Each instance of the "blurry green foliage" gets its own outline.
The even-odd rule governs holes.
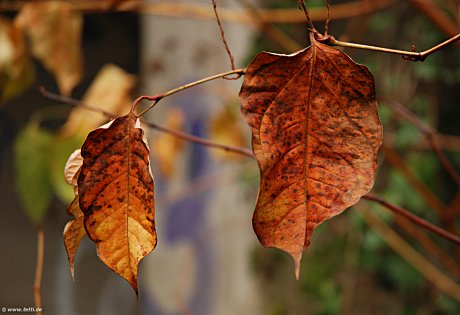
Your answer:
[[[28,217],[33,223],[40,224],[42,221],[49,207],[52,196],[52,188],[49,179],[49,163],[51,156],[51,149],[53,145],[54,138],[50,133],[40,128],[37,122],[31,122],[20,133],[17,138],[15,146],[16,185],[26,213]]]

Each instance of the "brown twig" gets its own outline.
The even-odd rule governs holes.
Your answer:
[[[336,40],[334,37],[330,36],[326,37],[321,41],[325,42],[330,45],[335,46],[345,47],[358,49],[362,49],[372,51],[376,51],[385,53],[401,55],[404,59],[412,61],[424,61],[428,56],[453,43],[460,39],[460,33],[445,41],[427,50],[421,52],[407,51],[393,49],[375,46],[366,45],[346,42]]]
[[[443,292],[460,302],[460,288],[456,282],[446,275],[434,265],[419,253],[408,243],[401,237],[376,214],[371,211],[360,211],[358,207],[358,212],[362,215],[366,222],[390,247],[417,270],[427,279]]]
[[[204,138],[197,137],[193,135],[168,128],[154,123],[143,120],[142,121],[143,124],[149,127],[157,130],[188,141],[229,152],[233,152],[239,154],[249,157],[254,158],[254,156],[251,150],[245,148],[232,146],[218,143],[209,140]],[[46,90],[45,88],[41,87],[39,90],[42,96],[48,99],[63,103],[68,105],[80,107],[91,111],[100,113],[110,119],[115,119],[117,115],[103,110],[99,108],[86,104],[79,100],[53,93]]]
[[[234,57],[232,54],[226,39],[225,34],[217,9],[217,0],[212,0],[214,15],[215,13],[215,18],[219,28],[220,32],[221,39],[224,45],[225,49],[230,61],[232,71],[236,69],[235,64]],[[242,74],[237,74],[237,76],[233,78],[225,77],[223,78],[235,80],[241,77]]]
[[[33,288],[34,294],[34,300],[36,312],[37,315],[42,315],[41,284],[43,270],[44,252],[44,241],[45,243],[44,235],[44,231],[42,227],[38,225],[37,230],[37,259],[36,263],[35,276]]]
[[[452,258],[452,256],[445,251],[431,238],[421,229],[414,223],[408,219],[402,216],[395,216],[394,224],[396,224],[409,235],[415,239],[425,250],[432,257],[440,262],[450,273],[454,277],[460,281],[460,267],[458,263]]]
[[[447,157],[441,147],[437,139],[436,131],[421,120],[418,116],[414,114],[409,110],[401,104],[397,102],[389,102],[389,106],[401,116],[413,124],[426,138],[428,142],[437,156],[441,164],[449,175],[454,181],[459,188],[460,186],[460,175],[452,164]]]
[[[143,111],[136,116],[140,117],[146,113],[146,112],[152,108],[162,99],[169,96],[189,88],[211,81],[220,78],[228,77],[230,75],[235,74],[241,76],[245,74],[246,68],[242,69],[236,69],[204,78],[187,84],[181,86],[168,91],[164,93],[160,93],[152,96],[141,96],[134,101],[130,111],[133,111],[136,106],[143,100],[153,101],[153,103]]]
[[[305,3],[305,0],[298,0],[299,9],[304,12],[306,20],[309,25],[311,30],[314,31],[316,30],[311,19],[310,15]]]
[[[417,216],[405,209],[401,207],[392,204],[388,202],[383,199],[372,194],[367,194],[361,198],[368,200],[378,203],[381,205],[397,214],[401,215],[427,230],[440,236],[460,246],[460,237],[451,233],[450,233],[443,229]]]
[[[327,16],[324,29],[324,36],[328,36],[329,26],[331,20],[330,17],[330,5],[329,0],[325,0],[326,4],[327,14]]]

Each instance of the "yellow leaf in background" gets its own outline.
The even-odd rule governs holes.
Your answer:
[[[218,114],[210,121],[210,139],[215,142],[228,145],[240,147],[247,147],[247,140],[243,122],[241,121],[238,104],[234,104],[230,102],[224,106]],[[229,152],[226,152],[222,150],[211,150],[212,157],[213,156],[220,159],[229,160],[241,160],[243,156]]]
[[[3,103],[19,94],[32,84],[34,74],[33,67],[27,52],[25,39],[22,31],[6,18],[0,17],[0,102]]]
[[[152,154],[158,168],[162,175],[168,178],[172,176],[177,168],[177,159],[184,146],[184,141],[178,138],[165,133],[159,133],[155,136],[155,140],[152,143]],[[182,130],[184,123],[184,115],[181,109],[176,107],[168,109],[164,115],[164,122],[163,126],[175,130]]]
[[[135,76],[128,73],[118,66],[111,64],[106,64],[99,72],[84,96],[82,101],[86,104],[117,115],[126,114],[129,110],[131,102],[130,94],[136,83]],[[77,133],[81,134],[83,139],[89,131],[98,127],[108,118],[105,116],[81,107],[77,107],[71,113],[66,123],[59,132],[61,136],[71,135]]]
[[[40,2],[39,1],[25,4],[17,16],[15,22],[18,27],[24,30],[30,40],[33,55],[43,63],[44,67],[54,75],[60,90],[63,95],[70,95],[73,89],[81,79],[83,74],[82,45],[82,33],[83,19],[81,14],[72,9],[71,5],[62,1]]]

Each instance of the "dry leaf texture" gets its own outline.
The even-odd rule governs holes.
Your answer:
[[[311,36],[312,46],[291,55],[280,55],[263,52],[254,59],[248,68],[240,94],[243,115],[252,130],[252,146],[261,172],[260,189],[253,220],[254,229],[261,243],[266,247],[276,247],[288,252],[294,259],[298,278],[302,254],[309,245],[309,239],[315,227],[322,222],[340,213],[355,203],[372,188],[377,164],[377,152],[382,142],[382,128],[378,117],[373,78],[365,66],[356,64],[344,53],[318,42]]]
[[[80,207],[84,214],[84,223],[87,234],[97,245],[99,257],[107,266],[126,279],[137,293],[137,282],[138,264],[140,260],[153,250],[156,244],[156,236],[154,220],[154,199],[153,195],[154,183],[150,170],[149,151],[138,119],[133,113],[116,119],[107,128],[99,128],[89,134],[81,150],[83,165],[78,180],[78,190],[80,201]]]

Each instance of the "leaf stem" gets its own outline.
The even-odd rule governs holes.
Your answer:
[[[427,50],[420,52],[399,50],[375,46],[366,45],[346,42],[340,41],[331,36],[327,36],[325,40],[319,40],[333,46],[337,46],[375,51],[393,54],[401,55],[404,59],[412,61],[424,61],[428,56],[453,43],[460,39],[460,33],[456,35],[433,47]]]
[[[37,228],[37,257],[35,273],[35,278],[33,287],[34,295],[34,301],[37,315],[42,315],[41,286],[42,274],[43,270],[44,252],[45,237],[43,228],[39,225]]]
[[[367,194],[361,198],[378,203],[381,205],[397,214],[402,216],[431,232],[436,234],[456,244],[456,245],[460,245],[460,237],[449,232],[421,218],[401,207],[392,204],[383,199],[372,194]]]
[[[201,79],[184,85],[173,89],[164,93],[157,94],[152,96],[141,96],[134,101],[131,110],[133,111],[140,101],[145,100],[149,100],[154,102],[136,117],[140,117],[143,115],[149,110],[155,106],[161,99],[189,88],[220,78],[226,77],[230,75],[235,74],[240,75],[240,76],[245,74],[246,70],[245,68],[241,69],[237,69],[221,73]]]
[[[215,18],[219,28],[220,32],[221,39],[223,43],[231,64],[231,69],[234,70],[236,69],[235,64],[234,57],[231,52],[225,36],[225,34],[217,9],[217,0],[212,0],[214,15],[215,13]],[[230,78],[235,80],[237,79],[242,75],[240,74],[234,78]]]

